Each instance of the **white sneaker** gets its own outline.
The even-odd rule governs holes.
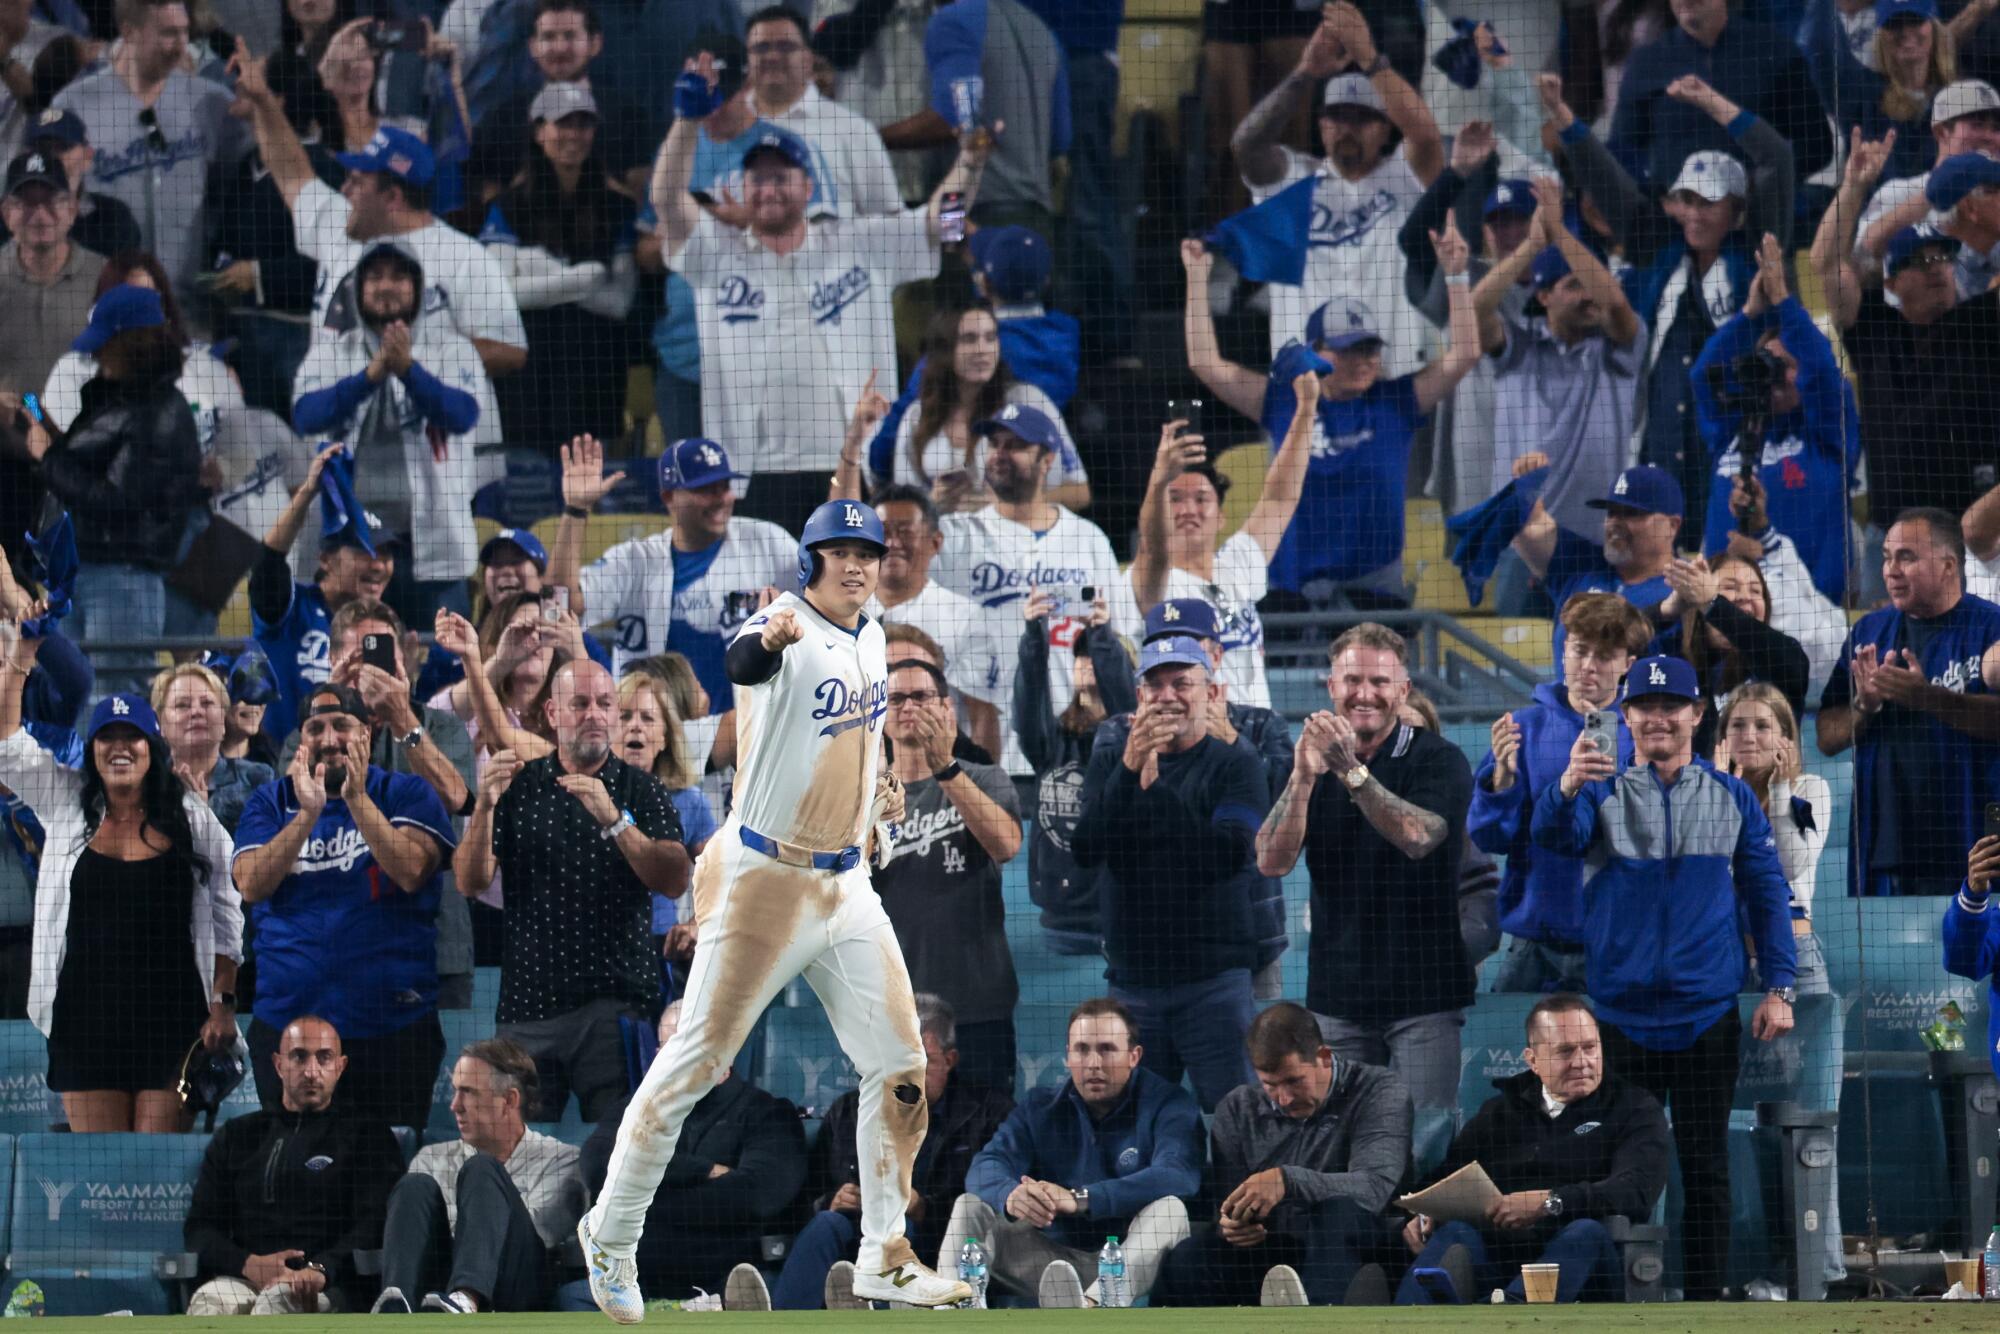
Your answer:
[[[750,1263],[738,1263],[727,1277],[723,1298],[723,1309],[730,1311],[750,1311],[769,1312],[772,1308],[768,1287],[760,1271]]]
[[[823,1304],[826,1310],[859,1310],[870,1309],[868,1303],[855,1296],[856,1269],[852,1262],[843,1260],[835,1263],[829,1270],[823,1285]]]
[[[590,1229],[591,1212],[585,1211],[577,1224],[577,1233],[587,1270],[591,1296],[601,1311],[617,1323],[636,1324],[644,1320],[645,1306],[637,1278],[635,1261],[629,1257],[614,1257],[598,1246]]]
[[[723,1294],[709,1292],[696,1288],[697,1295],[680,1303],[678,1309],[684,1312],[719,1312],[725,1309]]]
[[[383,1288],[370,1310],[370,1314],[412,1314],[412,1308],[408,1300],[398,1287],[392,1286]]]
[[[851,1286],[852,1296],[862,1302],[880,1300],[927,1308],[947,1307],[973,1298],[972,1288],[960,1280],[944,1278],[912,1258],[879,1273],[870,1273],[854,1268]]]
[[[421,1310],[460,1315],[477,1314],[479,1309],[476,1302],[470,1294],[462,1290],[456,1290],[448,1293],[433,1292],[426,1295],[421,1304]]]
[[[1262,1282],[1259,1305],[1265,1307],[1302,1307],[1309,1304],[1299,1275],[1292,1266],[1280,1264],[1269,1269]]]
[[[1038,1287],[1039,1306],[1044,1309],[1080,1309],[1085,1306],[1084,1291],[1077,1271],[1069,1262],[1058,1260],[1047,1265],[1042,1273]]]

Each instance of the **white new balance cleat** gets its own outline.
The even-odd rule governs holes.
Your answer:
[[[974,1294],[970,1286],[962,1281],[944,1278],[919,1262],[906,1240],[899,1239],[885,1245],[880,1268],[855,1266],[851,1295],[862,1302],[883,1301],[925,1308],[946,1307],[971,1300]]]
[[[586,1210],[578,1222],[577,1233],[587,1270],[591,1295],[601,1311],[618,1324],[638,1324],[645,1318],[645,1305],[637,1278],[635,1261],[631,1258],[613,1257],[598,1246],[590,1229],[590,1212]]]

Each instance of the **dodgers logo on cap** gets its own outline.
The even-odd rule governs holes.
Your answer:
[[[1613,486],[1613,494],[1623,496],[1629,494],[1629,479],[1627,475],[1621,473]]]
[[[128,716],[131,711],[127,702],[123,698],[113,697],[110,702],[112,714],[119,716]]]
[[[1668,680],[1665,670],[1659,662],[1656,661],[1650,665],[1648,681],[1650,685],[1665,686]]]
[[[1169,603],[1164,608],[1162,612],[1162,619],[1167,622],[1175,622],[1181,620],[1181,613],[1177,607]]]

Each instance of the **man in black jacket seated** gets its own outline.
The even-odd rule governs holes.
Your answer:
[[[1526,1018],[1528,1071],[1495,1083],[1500,1095],[1488,1101],[1459,1135],[1427,1186],[1476,1161],[1501,1192],[1481,1225],[1413,1217],[1402,1233],[1416,1259],[1397,1292],[1398,1304],[1475,1301],[1503,1284],[1510,1301],[1524,1299],[1519,1268],[1524,1262],[1560,1264],[1557,1301],[1619,1298],[1620,1261],[1602,1220],[1615,1214],[1644,1220],[1666,1185],[1671,1139],[1661,1105],[1646,1090],[1604,1072],[1598,1024],[1582,997],[1557,993],[1538,1002]]]
[[[737,1077],[725,1067],[721,1080],[690,1112],[658,1193],[649,1207],[636,1257],[642,1290],[658,1297],[686,1298],[696,1289],[725,1294],[726,1309],[770,1309],[770,1299],[756,1266],[762,1235],[783,1219],[805,1181],[807,1148],[797,1108]],[[583,1177],[593,1196],[601,1191],[628,1097],[608,1110],[580,1151]],[[681,1002],[675,1001],[661,1015],[658,1040],[664,1046],[677,1028]]]
[[[955,1017],[949,1005],[931,993],[914,996],[926,1055],[925,1098],[930,1108],[929,1126],[913,1168],[911,1200],[906,1215],[906,1236],[919,1256],[936,1253],[971,1163],[1013,1109],[1011,1090],[996,1090],[966,1083],[956,1077]],[[830,1106],[814,1152],[814,1216],[793,1243],[773,1297],[776,1309],[859,1309],[863,1304],[852,1298],[852,1271],[860,1237],[857,1139],[858,1091],[849,1091]],[[957,1257],[943,1257],[948,1266]]]
[[[283,1086],[282,1110],[262,1110],[222,1123],[205,1153],[184,1227],[184,1245],[197,1256],[204,1281],[190,1300],[189,1315],[285,1314],[358,1308],[353,1295],[355,1251],[379,1249],[388,1195],[405,1170],[402,1155],[387,1125],[342,1114],[331,1106],[345,1062],[338,1033],[322,1019],[304,1015],[286,1026],[273,1057]]]

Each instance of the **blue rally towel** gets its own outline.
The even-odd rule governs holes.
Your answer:
[[[372,556],[377,554],[370,536],[370,526],[354,489],[352,452],[341,448],[329,458],[321,473],[321,501],[322,541],[345,533]]]
[[[1484,590],[1500,558],[1524,524],[1540,494],[1548,470],[1544,466],[1515,479],[1489,499],[1446,520],[1446,532],[1454,541],[1449,558],[1460,568],[1471,606],[1480,606]]]
[[[45,638],[71,609],[79,562],[72,520],[66,511],[39,540],[31,534],[24,535],[34,558],[32,574],[43,587],[47,605],[45,614],[22,624],[20,633],[27,638]]]
[[[1434,56],[1433,65],[1459,87],[1468,90],[1478,87],[1483,67],[1476,45],[1476,33],[1483,20],[1471,18],[1454,18],[1451,24],[1457,35],[1443,44]],[[1493,51],[1496,56],[1507,55],[1507,49],[1495,36]]]
[[[1318,176],[1310,175],[1262,202],[1223,220],[1208,232],[1205,243],[1229,259],[1243,277],[1255,282],[1278,282],[1297,286],[1303,284],[1312,212],[1312,199]]]

